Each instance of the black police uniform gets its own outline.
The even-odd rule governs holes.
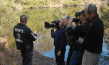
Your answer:
[[[25,24],[18,23],[14,28],[14,30],[13,35],[14,35],[17,48],[17,50],[20,50],[21,52],[22,60],[23,58],[22,63],[24,65],[32,65],[32,61],[33,51],[33,41],[35,41],[37,37],[37,34],[33,34],[31,30],[30,31],[30,27],[29,29]]]

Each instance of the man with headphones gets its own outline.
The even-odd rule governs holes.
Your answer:
[[[86,6],[85,10],[85,14],[86,16],[89,21],[88,20],[89,23],[87,25],[89,29],[88,30],[86,33],[85,39],[82,39],[80,36],[79,41],[79,43],[82,44],[82,45],[85,49],[83,56],[82,63],[82,65],[98,65],[99,61],[98,63],[100,54],[102,52],[102,48],[103,38],[104,28],[103,23],[100,19],[98,14],[97,13],[97,8],[95,4],[90,4]]]

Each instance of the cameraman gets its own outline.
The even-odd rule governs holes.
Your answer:
[[[67,59],[66,65],[69,65],[70,61],[73,51],[72,44],[73,42],[72,41],[73,35],[68,35],[66,31],[66,39],[67,43],[70,47]],[[63,23],[64,21],[64,27],[68,28],[68,26],[67,26],[70,16],[67,16],[65,17]],[[75,27],[72,23],[71,27],[74,29]]]
[[[86,28],[87,22],[88,22],[86,18],[84,10],[80,11],[82,12],[78,12],[80,13],[79,17],[81,24],[77,26],[75,27],[77,28],[72,29],[71,26],[73,20],[74,19],[70,17],[68,24],[67,33],[67,34],[72,35],[74,35],[73,38],[72,42],[73,41],[74,42],[73,45],[73,49],[74,49],[70,60],[70,64],[68,65],[81,65],[82,63],[82,58],[84,51],[84,49],[78,42],[79,37],[85,38],[85,35],[88,28]],[[76,23],[76,25],[77,25],[77,24]]]
[[[57,65],[65,65],[64,57],[66,49],[67,44],[66,39],[65,33],[66,31],[63,25],[63,19],[61,19],[59,23],[59,25],[60,29],[57,29],[54,33],[54,29],[51,30],[51,37],[54,38],[55,54],[55,56]]]

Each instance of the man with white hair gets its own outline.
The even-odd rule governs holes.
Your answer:
[[[104,30],[103,22],[99,19],[99,15],[97,13],[97,8],[95,4],[90,4],[86,6],[85,11],[86,18],[89,20],[88,23],[89,21],[88,25],[89,29],[86,33],[85,39],[79,38],[79,43],[82,44],[82,45],[85,49],[83,56],[82,63],[82,65],[98,65],[99,58],[100,54],[102,51],[103,36]]]
[[[68,35],[67,31],[66,33],[66,37],[67,43],[70,47],[67,59],[66,65],[69,65],[70,61],[73,51],[73,46],[72,48],[73,44],[71,43],[75,43],[71,40],[73,39],[73,35]],[[66,16],[64,19],[63,23],[64,22],[63,26],[64,24],[64,28],[65,26],[67,30],[68,26],[67,25],[70,18],[70,16]],[[71,27],[73,30],[76,26],[72,24],[71,23]]]

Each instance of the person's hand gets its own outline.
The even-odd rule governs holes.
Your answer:
[[[71,27],[73,19],[73,18],[70,17],[68,21],[67,27]]]
[[[36,31],[35,29],[34,34],[37,34],[37,30]]]
[[[71,16],[69,19],[70,24],[71,22],[72,24],[73,19]]]
[[[57,56],[60,56],[61,52],[62,51],[58,51]]]
[[[79,43],[82,44],[84,40],[84,38],[83,40],[80,36],[79,39]]]

